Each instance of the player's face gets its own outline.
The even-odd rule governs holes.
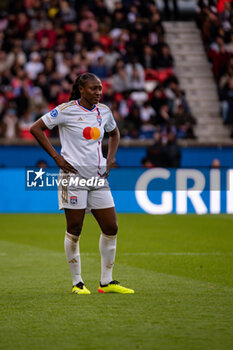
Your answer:
[[[102,93],[102,85],[100,80],[98,79],[92,79],[94,80],[87,81],[84,87],[81,87],[80,85],[80,90],[81,96],[85,98],[89,103],[93,104],[97,104],[99,101],[101,97]]]

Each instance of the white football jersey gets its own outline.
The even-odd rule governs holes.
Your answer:
[[[80,105],[78,101],[73,100],[67,103],[63,103],[50,112],[41,117],[48,129],[51,129],[57,125],[58,125],[61,144],[61,154],[67,162],[69,162],[78,172],[83,177],[88,178],[94,176],[100,176],[105,172],[106,166],[106,159],[103,157],[101,144],[105,131],[110,132],[116,128],[116,123],[110,110],[105,104],[96,104],[93,109],[89,110]]]

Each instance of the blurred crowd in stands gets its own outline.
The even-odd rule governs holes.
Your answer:
[[[28,139],[32,137],[29,131],[31,124],[41,116],[58,105],[68,101],[72,85],[78,74],[88,71],[95,73],[102,80],[103,88],[102,102],[111,108],[123,139],[154,139],[156,145],[176,145],[176,138],[196,138],[193,131],[194,119],[173,70],[173,58],[165,41],[164,30],[159,11],[154,0],[126,0],[122,1],[104,0],[49,0],[10,0],[7,11],[1,11],[0,18],[0,136],[9,139],[19,138]],[[46,132],[49,137],[58,137],[57,130]]]
[[[229,124],[231,128],[231,136],[233,139],[233,4],[232,0],[198,0],[199,11],[197,20],[202,33],[203,41],[210,61],[212,65],[212,69],[218,88],[218,92],[221,103],[221,113],[224,124]]]

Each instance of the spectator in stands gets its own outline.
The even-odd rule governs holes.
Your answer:
[[[128,90],[129,90],[129,81],[128,76],[125,65],[123,61],[124,60],[119,59],[116,63],[116,72],[113,76],[113,82],[114,90],[117,92],[124,92]]]
[[[3,98],[7,99],[6,100],[15,98],[14,97],[13,86],[12,87],[13,74],[12,74],[10,69],[8,69],[1,73],[1,91],[3,94]]]
[[[72,63],[71,57],[68,55],[61,55],[58,59],[58,54],[55,59],[52,57],[48,57],[45,59],[45,63],[44,72],[48,74],[46,75],[51,75],[56,69],[56,71],[59,75],[60,78],[65,78],[69,73],[71,69]]]
[[[154,89],[152,93],[151,104],[151,105],[154,109],[157,115],[158,115],[162,106],[167,104],[167,100],[164,88],[162,85],[157,85]]]
[[[50,91],[48,77],[43,73],[39,73],[35,82],[35,86],[39,87],[42,91],[43,92],[43,96],[48,102],[47,98],[49,94],[49,89]]]
[[[7,56],[7,59],[10,66],[10,68],[14,66],[14,70],[15,69],[17,65],[19,67],[24,66],[27,60],[26,54],[23,52],[22,45],[22,40],[18,39],[15,39],[14,42],[12,50]]]
[[[99,57],[103,57],[104,56],[104,52],[99,44],[94,44],[90,50],[86,52],[86,58],[88,59],[88,63],[91,65],[96,64]]]
[[[133,3],[130,7],[127,17],[129,23],[135,23],[137,19],[138,18],[140,17],[139,12],[137,6],[136,7]]]
[[[144,90],[145,85],[144,72],[143,66],[138,62],[136,57],[134,57],[130,60],[132,61],[126,65],[127,81],[128,79],[129,84],[128,86],[129,90]]]
[[[154,166],[152,162],[150,161],[148,157],[145,157],[141,160],[142,168],[153,168]]]
[[[144,45],[142,54],[140,56],[140,61],[143,67],[147,69],[155,69],[157,65],[157,54],[155,50],[153,50],[153,49],[150,45],[146,44],[147,45]]]
[[[123,93],[123,96],[119,103],[119,105],[118,109],[120,113],[123,117],[124,118],[126,118],[130,113],[134,104],[134,102],[130,95],[131,94],[127,91]]]
[[[41,62],[41,58],[39,54],[36,52],[32,52],[30,55],[30,60],[25,65],[25,70],[28,74],[29,78],[32,80],[36,80],[38,74],[42,72],[44,68],[44,64]]]
[[[142,123],[140,112],[140,109],[135,105],[134,104],[130,113],[126,119],[125,120],[126,129],[128,130],[128,135],[126,135],[132,138],[132,139],[136,139],[139,138],[140,134],[140,130]]]
[[[95,15],[98,20],[98,22],[106,23],[110,21],[110,14],[105,4],[104,0],[95,0],[95,6],[94,11]]]
[[[30,21],[30,20],[24,12],[19,12],[16,16],[14,23],[15,27],[15,29],[19,38],[24,38],[24,36],[25,32],[29,29]]]
[[[45,160],[41,159],[37,161],[39,162],[36,163],[36,167],[40,169],[43,168],[41,169],[46,169],[48,166],[48,164]]]
[[[170,50],[167,44],[162,44],[164,45],[161,45],[157,59],[157,64],[156,62],[157,67],[162,68],[174,67],[173,66],[173,58],[170,52]]]
[[[220,92],[226,84],[230,82],[229,81],[232,77],[233,79],[233,56],[229,61],[227,66],[227,70],[225,74],[223,75],[222,76],[219,81],[219,84]]]
[[[95,65],[94,63],[91,67],[90,71],[101,78],[102,79],[106,79],[109,75],[108,69],[106,63],[105,57],[103,56],[101,56],[97,58],[97,61]]]
[[[79,32],[76,32],[74,38],[73,43],[74,44],[69,47],[73,54],[74,53],[80,53],[81,49],[85,46],[84,41],[84,37],[83,33]],[[69,46],[69,43],[68,44]]]
[[[112,28],[120,28],[122,29],[126,27],[127,25],[123,8],[122,9],[118,9],[114,11],[112,18]]]
[[[171,2],[172,1],[166,0],[164,0],[164,7],[165,17],[166,19],[170,19],[171,17],[171,10],[169,5]],[[173,0],[172,3],[173,5],[173,9],[174,17],[177,21],[178,17],[178,13],[179,15],[178,9],[177,0]]]
[[[224,124],[233,124],[233,78],[231,78],[224,86],[221,92],[222,107],[223,117]]]
[[[209,47],[210,51],[214,51],[214,53],[220,53],[220,48],[225,45],[224,36],[218,35],[215,40],[215,41],[212,42]]]
[[[217,80],[219,80],[222,74],[223,75],[225,73],[227,64],[230,58],[230,54],[227,50],[227,48],[224,42],[219,44],[218,52],[215,52],[210,50],[209,53],[209,57],[211,60],[213,64],[212,68],[214,75]],[[219,42],[223,40],[219,38]]]
[[[214,169],[220,169],[221,165],[220,160],[216,158],[214,159],[213,160],[211,164],[211,168]]]
[[[121,57],[120,53],[116,50],[114,46],[112,44],[108,46],[108,51],[105,55],[105,59],[107,68],[112,72],[112,69],[115,64],[116,64],[117,60]]]
[[[227,43],[227,48],[230,53],[233,54],[233,32],[231,29],[230,35],[230,39],[228,45]]]
[[[76,14],[75,10],[71,7],[69,2],[64,0],[62,0],[59,2],[60,6],[60,16],[63,23],[70,23],[75,21],[76,19]]]
[[[156,131],[153,136],[154,142],[154,144],[147,149],[147,161],[148,161],[155,167],[167,167],[168,165],[168,161],[164,146],[162,144],[160,132]]]
[[[184,106],[183,107],[184,112],[190,115],[191,115],[191,112],[185,97],[183,90],[182,92],[179,86],[178,81],[176,78],[170,78],[168,84],[166,91],[166,95],[168,99],[168,103],[170,108],[170,112],[173,114],[177,113],[177,110],[180,105]]]
[[[15,100],[17,108],[17,113],[18,117],[21,117],[29,108],[30,98],[29,91],[23,82],[19,93],[16,97]],[[34,98],[33,96],[32,98]]]
[[[117,106],[114,107],[114,103],[111,109],[115,120],[118,128],[120,132],[121,137],[123,138],[128,137],[128,134],[129,130],[127,128],[127,124],[124,119],[122,115],[119,112]]]
[[[221,103],[221,113],[223,120],[224,124],[228,124],[229,122],[229,104],[228,100],[229,96],[227,96],[228,94],[228,89],[230,80],[233,79],[233,58],[231,58],[228,63],[227,70],[226,72],[221,78],[218,85],[219,96]]]
[[[11,68],[11,62],[8,61],[7,54],[5,51],[0,51],[0,74],[4,73],[4,72],[10,68]]]
[[[60,93],[59,91],[57,98],[57,103],[60,104],[65,103],[69,98],[71,89],[71,85],[69,83],[66,79],[63,79],[61,83]]]
[[[201,18],[200,23],[201,21],[202,40],[203,38],[204,43],[208,49],[208,46],[215,38],[220,22],[216,13],[212,11],[213,9],[203,5],[202,12],[200,16]]]
[[[7,105],[7,101],[5,97],[4,97],[2,92],[0,89],[0,123],[6,110]]]
[[[18,119],[16,114],[16,110],[12,108],[8,109],[3,117],[2,121],[0,124],[0,133],[1,137],[3,137],[7,139],[14,139],[19,136],[19,128]]]
[[[14,77],[11,76],[10,79],[9,83],[10,83],[13,95],[13,97],[17,97],[16,98],[22,93],[22,89],[24,89],[26,94],[29,95],[31,92],[32,87],[32,83],[30,79],[27,76],[26,72],[20,67],[18,68],[16,68],[14,73]]]
[[[162,143],[164,146],[164,152],[166,156],[167,163],[167,167],[179,167],[180,165],[180,160],[181,156],[180,149],[176,142],[176,137],[177,135],[175,126],[168,122],[166,126],[164,126],[161,132],[161,135]]]
[[[28,56],[31,51],[31,49],[32,47],[37,45],[36,34],[32,29],[30,29],[25,33],[25,37],[23,41],[22,42],[22,46],[24,51]]]
[[[187,112],[186,113],[182,104],[180,104],[177,109],[175,114],[174,115],[174,123],[176,127],[177,131],[177,134],[178,138],[184,138],[189,139],[187,138],[195,139],[196,137],[194,133],[193,127],[196,123],[195,119],[189,114]]]
[[[30,129],[34,121],[33,119],[33,115],[31,114],[29,110],[27,110],[24,114],[19,120],[19,133],[21,138],[26,140],[30,140],[33,139],[33,138],[30,132]]]
[[[143,105],[140,110],[140,112],[142,123],[148,124],[146,123],[152,123],[153,120],[156,113],[155,111],[150,104],[149,101],[146,101]]]
[[[155,127],[153,124],[155,113],[154,109],[153,109],[148,101],[146,101],[140,109],[140,115],[142,123],[140,131],[140,138],[145,138],[150,139],[152,138],[155,131]]]
[[[38,44],[39,44],[41,49],[53,49],[56,43],[56,32],[54,29],[53,23],[50,21],[45,21],[42,25],[42,29],[38,31],[36,38],[37,37]],[[62,2],[63,4],[63,1]]]
[[[94,14],[90,11],[84,11],[83,16],[83,18],[80,23],[80,28],[81,32],[85,33],[86,35],[94,33],[98,30],[98,25],[95,19],[95,18]]]

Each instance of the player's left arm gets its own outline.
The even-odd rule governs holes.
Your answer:
[[[120,139],[120,134],[117,126],[110,132],[108,132],[109,136],[108,146],[108,150],[106,166],[106,171],[104,175],[106,179],[107,176],[108,177],[110,171],[113,166],[115,161],[115,157],[118,147]]]

